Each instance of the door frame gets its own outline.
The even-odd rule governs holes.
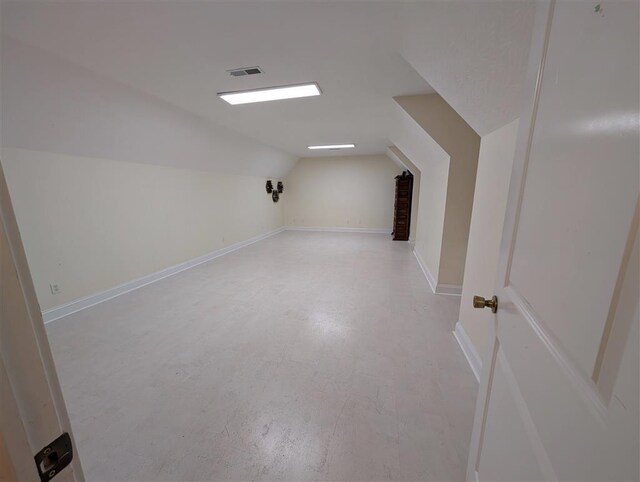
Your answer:
[[[531,146],[545,61],[555,4],[555,0],[537,0],[528,60],[521,113],[515,151],[500,249],[500,258],[495,290],[499,290],[504,284],[508,271],[509,254],[515,241],[515,231],[517,227],[519,209],[522,199],[523,186],[526,175],[526,167]],[[493,315],[489,328],[488,341],[484,354],[478,394],[476,404],[467,468],[466,479],[470,481],[478,481],[478,465],[480,461],[485,424],[488,409],[492,375],[496,357],[496,347],[497,317]]]
[[[65,431],[72,437],[74,455],[71,464],[56,475],[56,480],[83,481],[84,477],[65,404],[30,272],[11,201],[1,162],[0,163],[0,230],[3,238],[0,242],[2,259],[10,259],[8,266],[3,266],[0,282],[0,384],[1,390],[0,435],[6,444],[6,451],[14,473],[18,480],[39,480],[34,458],[35,454]]]

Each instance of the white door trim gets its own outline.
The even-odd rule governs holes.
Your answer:
[[[517,221],[517,215],[522,199],[522,189],[525,177],[527,160],[533,136],[533,126],[537,108],[545,58],[547,50],[555,0],[537,0],[532,34],[525,85],[523,92],[523,107],[518,128],[518,136],[510,182],[508,198],[500,250],[500,258],[496,286],[503,286],[509,267],[502,265],[507,257],[503,254],[511,252],[511,244],[516,241],[513,235]],[[476,403],[466,476],[468,482],[478,479],[478,470],[482,449],[489,398],[492,381],[491,377],[497,360],[496,327],[494,315],[488,335],[490,341],[485,348],[484,362],[481,371],[479,392]]]
[[[31,448],[28,441],[25,427],[23,423],[13,391],[2,359],[0,356],[0,431],[14,474],[18,480],[37,480],[38,476],[31,453]]]
[[[3,170],[0,163],[0,244],[2,283],[0,307],[0,330],[2,334],[0,341],[0,356],[6,380],[1,389],[10,393],[15,405],[13,416],[20,420],[28,446],[29,452],[16,446],[9,452],[15,469],[21,471],[30,463],[33,471],[29,479],[37,479],[33,456],[64,432],[70,433],[74,450],[74,455],[70,465],[63,470],[63,480],[83,481],[84,477],[52,355],[11,202]],[[3,437],[8,444],[12,444],[14,435],[7,438],[3,432]],[[2,430],[10,426],[17,427],[16,422],[8,426],[3,419]],[[11,411],[11,405],[3,406],[1,410]]]

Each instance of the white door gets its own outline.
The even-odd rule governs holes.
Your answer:
[[[3,447],[3,463],[0,473],[3,477],[14,477],[22,481],[40,481],[33,456],[65,432],[72,436],[69,421],[49,347],[43,322],[11,204],[2,168],[0,164],[0,434]],[[57,473],[53,461],[42,464],[54,481],[82,481],[84,476],[75,449],[71,464]]]
[[[521,120],[504,230],[496,292],[477,294],[498,297],[498,308],[492,328],[491,345],[484,364],[473,432],[467,476],[469,480],[639,480],[639,381],[640,377],[638,293],[640,288],[638,248],[639,140],[639,1],[560,0],[539,2],[530,57],[528,101]]]

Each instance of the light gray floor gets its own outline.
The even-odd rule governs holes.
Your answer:
[[[389,236],[364,234],[285,232],[231,254],[47,325],[84,470],[89,480],[310,480],[464,480],[477,384],[451,332],[459,310],[459,297],[432,295],[407,243],[392,242]]]

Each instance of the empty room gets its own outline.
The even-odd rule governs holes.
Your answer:
[[[640,481],[640,2],[636,0],[251,0],[235,1],[149,0],[0,0],[0,481],[302,481]]]

